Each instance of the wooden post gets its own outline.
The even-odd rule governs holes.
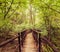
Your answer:
[[[41,35],[39,33],[39,52],[41,52]]]
[[[20,39],[20,33],[18,33],[18,38],[19,48],[19,52],[21,52],[21,48]]]

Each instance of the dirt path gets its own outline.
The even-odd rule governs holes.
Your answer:
[[[27,34],[24,44],[22,50],[22,52],[37,52],[37,49],[36,44],[33,37],[32,33],[28,33],[30,34]]]

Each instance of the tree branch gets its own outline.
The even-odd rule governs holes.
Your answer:
[[[11,17],[12,15],[13,14],[14,14],[14,13],[19,6],[19,4],[14,11],[13,9],[13,12],[12,11],[11,15],[10,14],[7,18]]]
[[[60,13],[60,11],[58,11],[52,8],[46,3],[42,1],[40,2],[42,2],[50,9],[58,13]]]
[[[4,18],[5,19],[10,10],[14,0],[12,0],[10,7],[9,7],[7,12],[5,13]]]

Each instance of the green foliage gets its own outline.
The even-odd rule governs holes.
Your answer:
[[[57,40],[55,40],[54,36],[53,38],[52,36],[56,34],[57,31],[59,33],[57,33],[59,37],[60,37],[60,32],[59,34],[60,30],[60,0],[0,0],[0,37],[1,35],[4,36],[8,36],[6,35],[10,33],[8,32],[20,32],[27,29],[36,29],[41,30],[42,37],[43,36],[47,36],[49,32],[51,32],[50,35],[51,36],[54,43],[56,41],[58,45],[59,43],[58,44],[59,40],[58,39],[58,43]]]

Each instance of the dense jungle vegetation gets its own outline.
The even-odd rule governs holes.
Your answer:
[[[56,49],[57,47],[58,51],[59,52],[60,52],[60,0],[0,0],[0,44],[3,40],[4,41],[7,39],[11,38],[19,32],[21,32],[25,30],[31,29],[35,30],[33,29],[38,30],[40,30],[37,32],[41,34],[41,37],[47,37],[48,40],[50,40],[49,43],[51,41],[54,45]],[[44,51],[42,52],[55,52],[51,49],[53,48],[47,45],[49,44],[44,43],[46,44],[42,43],[43,45],[42,44],[42,48]]]

